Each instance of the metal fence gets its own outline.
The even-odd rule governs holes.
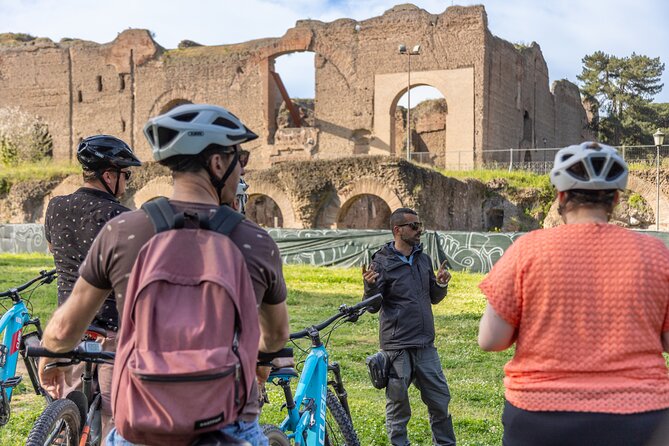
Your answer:
[[[452,170],[500,169],[512,171],[516,170],[529,171],[541,174],[547,174],[552,167],[556,152],[562,148],[492,149],[483,150],[483,163],[476,162],[472,150],[451,151],[440,154],[433,152],[411,152],[411,158],[414,162]],[[644,145],[646,146],[615,146],[618,151],[631,167],[657,168],[657,160],[659,154],[660,166],[669,167],[669,145],[657,146]],[[398,158],[403,155],[397,154]]]

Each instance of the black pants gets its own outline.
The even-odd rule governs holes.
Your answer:
[[[660,433],[660,427],[669,421],[669,409],[625,415],[587,412],[565,412],[529,411],[518,408],[506,401],[502,418],[504,427],[503,446],[654,446],[669,445],[669,438],[659,438],[667,434]]]

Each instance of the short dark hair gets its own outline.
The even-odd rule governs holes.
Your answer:
[[[616,189],[598,190],[573,189],[571,190],[565,191],[565,199],[558,209],[559,214],[561,215],[566,211],[582,206],[596,208],[600,208],[606,211],[610,216],[613,212],[615,195]]]
[[[205,170],[210,158],[215,154],[219,154],[221,155],[234,153],[235,147],[225,146],[217,144],[209,144],[203,151],[196,155],[178,155],[159,161],[159,164],[169,168],[173,173],[180,172],[178,173],[188,172],[193,173]]]
[[[394,227],[405,223],[406,219],[405,218],[405,214],[418,215],[417,212],[410,208],[399,208],[392,212],[390,219],[390,226],[392,230]]]

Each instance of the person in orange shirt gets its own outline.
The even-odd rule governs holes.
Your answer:
[[[558,192],[559,212],[565,224],[555,228],[534,231],[518,239],[506,252],[479,286],[489,301],[480,322],[478,342],[484,351],[502,351],[516,344],[515,354],[505,367],[505,404],[503,416],[505,446],[634,445],[665,444],[654,432],[669,419],[669,375],[662,351],[669,352],[669,251],[659,239],[607,223],[627,183],[628,167],[614,148],[593,141],[560,149],[549,177]]]

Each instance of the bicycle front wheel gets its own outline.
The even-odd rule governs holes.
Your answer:
[[[50,403],[36,421],[27,439],[26,446],[45,446],[49,445],[58,446],[74,446],[78,445],[81,425],[80,412],[75,403],[67,399],[60,399]]]
[[[325,446],[359,446],[360,444],[357,435],[354,430],[352,422],[345,410],[335,395],[328,389],[326,403],[327,408],[326,419],[326,429]]]
[[[280,430],[277,426],[268,424],[266,425],[262,425],[262,429],[263,433],[268,439],[269,446],[290,446],[290,442],[288,438],[284,432]]]

